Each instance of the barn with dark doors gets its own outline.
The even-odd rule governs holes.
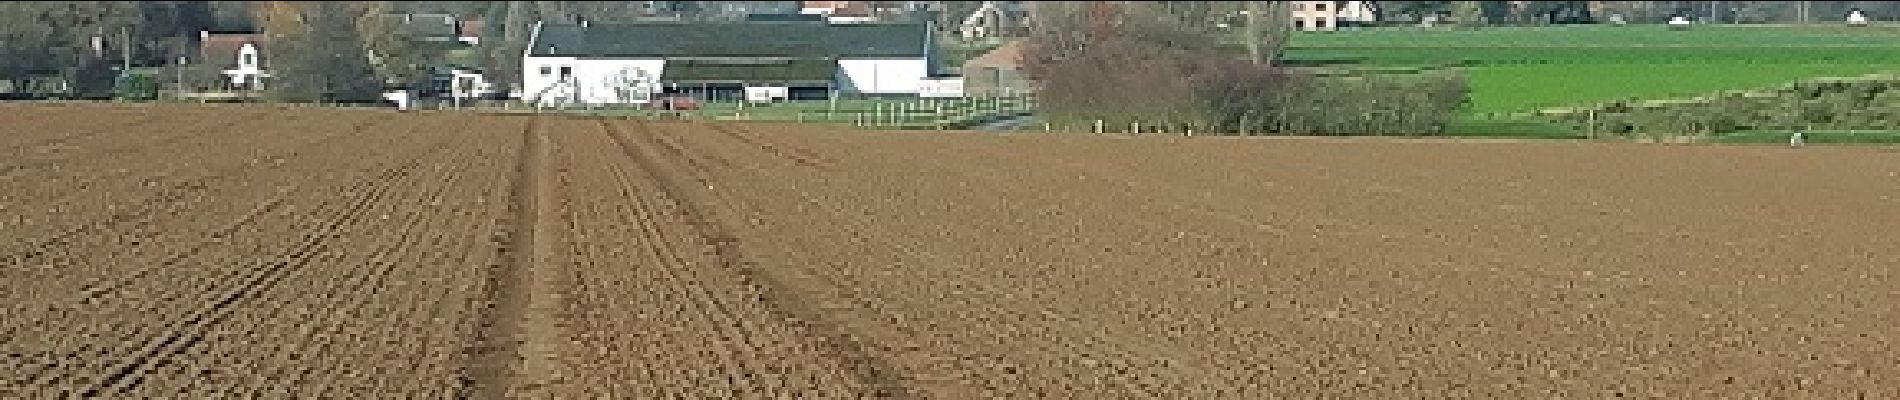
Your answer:
[[[777,89],[795,99],[822,99],[831,94],[914,96],[936,66],[935,46],[928,23],[873,23],[841,24],[818,21],[748,21],[744,22],[543,24],[536,27],[523,63],[523,100],[544,104],[638,104],[662,94],[685,94],[711,101],[740,100],[749,88]]]

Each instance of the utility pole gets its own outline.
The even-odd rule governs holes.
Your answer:
[[[131,49],[132,43],[129,32],[129,27],[121,27],[122,41],[122,74],[129,75],[131,66]]]

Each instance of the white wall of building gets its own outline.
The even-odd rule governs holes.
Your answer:
[[[1366,1],[1345,1],[1341,6],[1337,18],[1339,22],[1370,23],[1376,21],[1376,16]]]
[[[252,88],[256,86],[260,77],[265,76],[259,62],[261,55],[260,51],[254,44],[246,43],[240,49],[236,61],[236,68],[223,71],[234,87],[243,88]]]
[[[1289,5],[1292,8],[1290,14],[1296,30],[1307,31],[1332,31],[1337,29],[1337,17],[1339,11],[1333,1],[1291,1]]]
[[[569,57],[526,57],[523,63],[522,100],[548,106],[564,103],[613,104],[629,102],[619,88],[631,83],[637,93],[633,93],[631,102],[642,102],[646,100],[648,92],[659,88],[658,81],[665,68],[665,61],[660,59],[584,59]],[[568,68],[572,80],[564,83],[561,75],[563,67]]]
[[[929,77],[930,70],[928,61],[924,58],[913,58],[881,59],[839,59],[839,75],[836,79],[840,91],[873,94],[913,94],[918,93],[921,83]]]

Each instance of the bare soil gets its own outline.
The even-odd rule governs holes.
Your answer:
[[[814,125],[734,124],[254,107],[3,106],[0,120],[0,398],[386,397],[391,398],[984,398],[1589,397],[1900,398],[1900,289],[1892,267],[1900,263],[1900,154],[1876,148],[1351,140],[1276,140],[855,131]]]

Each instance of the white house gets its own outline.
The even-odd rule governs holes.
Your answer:
[[[1377,22],[1376,14],[1368,1],[1344,1],[1339,3],[1339,9],[1337,13],[1336,18],[1338,25],[1347,27],[1366,26]]]
[[[964,39],[968,40],[991,37],[1000,33],[1002,23],[1007,16],[996,1],[984,1],[977,9],[964,18],[958,29],[959,35]]]
[[[1337,29],[1338,16],[1334,1],[1289,1],[1290,13],[1294,29],[1301,31],[1332,31]]]
[[[788,99],[825,98],[832,93],[918,95],[921,82],[930,77],[936,57],[928,24],[841,24],[795,21],[791,22],[736,22],[581,24],[536,24],[523,60],[522,99],[546,106],[566,104],[639,104],[662,94],[695,96],[710,101],[740,101],[749,88],[784,86]]]
[[[264,59],[261,47],[263,35],[253,33],[213,33],[201,30],[200,39],[200,63],[208,63],[219,66],[230,88],[237,89],[261,89],[262,80],[270,76],[264,67]]]

